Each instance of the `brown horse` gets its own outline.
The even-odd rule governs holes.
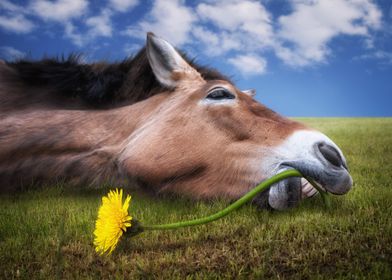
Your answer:
[[[4,192],[9,192],[34,183],[49,183],[62,179],[71,184],[84,185],[99,185],[105,182],[139,187],[159,193],[173,193],[196,198],[225,197],[231,199],[237,198],[266,178],[288,168],[295,168],[318,183],[327,191],[336,194],[344,194],[352,187],[352,181],[342,152],[328,137],[297,122],[283,117],[254,100],[251,91],[240,91],[226,77],[214,70],[199,66],[188,60],[163,39],[148,33],[146,46],[134,57],[119,63],[109,64],[105,63],[83,64],[74,56],[64,59],[46,59],[39,61],[0,62],[0,189]],[[273,186],[255,201],[261,205],[268,205],[276,209],[282,209],[296,205],[302,198],[312,196],[316,191],[303,179],[287,179]]]

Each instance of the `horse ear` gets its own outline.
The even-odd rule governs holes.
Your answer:
[[[247,90],[243,90],[242,92],[247,95],[251,97],[254,97],[256,94],[256,90],[254,89],[249,89]]]
[[[146,50],[148,59],[155,76],[162,85],[169,88],[175,88],[179,80],[186,77],[201,78],[200,74],[192,67],[187,63],[171,44],[161,38],[157,37],[150,31],[147,35],[147,39]]]

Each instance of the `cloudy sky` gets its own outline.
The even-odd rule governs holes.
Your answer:
[[[131,55],[144,44],[146,31],[153,31],[193,57],[200,63],[212,66],[231,77],[240,89],[253,88],[257,90],[257,99],[280,113],[290,116],[392,116],[392,0],[265,0],[261,1],[245,0],[214,0],[194,1],[172,0],[34,0],[18,1],[0,0],[0,58],[9,60],[26,57],[31,59],[80,52],[84,54],[85,61],[104,60],[119,60]]]

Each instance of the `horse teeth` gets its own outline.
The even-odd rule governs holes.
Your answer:
[[[314,188],[312,188],[308,194],[307,193],[308,197],[312,197],[318,193],[318,191]]]
[[[317,192],[317,191],[306,179],[302,178],[301,180],[302,188],[302,197],[304,198],[308,198],[313,196],[318,193]]]

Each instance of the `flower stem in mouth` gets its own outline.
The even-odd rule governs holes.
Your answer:
[[[183,227],[194,226],[208,223],[219,219],[224,217],[242,206],[253,199],[255,196],[264,191],[269,187],[277,182],[290,177],[302,177],[302,174],[296,170],[292,169],[291,170],[287,170],[280,173],[262,182],[239,199],[222,210],[209,216],[196,219],[192,220],[177,222],[168,224],[154,225],[146,225],[142,227],[147,230],[156,230],[160,229],[163,230],[174,229]]]
[[[286,170],[262,182],[239,199],[227,207],[220,211],[209,216],[192,220],[178,222],[166,224],[154,225],[145,225],[142,227],[146,230],[162,230],[175,229],[183,227],[193,226],[205,224],[219,219],[224,217],[230,213],[236,210],[248,202],[252,200],[255,196],[264,191],[269,187],[274,184],[284,179],[291,177],[303,177],[303,175],[298,171],[294,169],[289,169],[291,170]],[[325,204],[328,209],[330,207],[330,203],[329,199],[328,194],[320,189],[315,182],[306,178],[320,193]]]
[[[129,236],[134,236],[139,234],[146,230],[169,230],[209,223],[224,217],[236,210],[251,200],[257,195],[265,190],[272,185],[284,179],[291,177],[304,177],[301,173],[294,169],[289,169],[277,174],[262,182],[239,199],[220,211],[208,216],[191,220],[177,222],[173,223],[154,225],[144,225],[130,216],[128,212],[130,197],[128,196],[123,203],[122,194],[122,190],[111,191],[108,196],[103,198],[103,204],[100,208],[98,218],[96,223],[95,238],[94,242],[97,252],[101,254],[106,253],[110,254],[114,249],[123,233]],[[330,208],[329,196],[314,182],[306,178],[321,194],[326,207]]]
[[[320,188],[320,186],[315,182],[311,179],[309,178],[305,178],[320,194],[324,203],[324,204],[327,209],[330,209],[331,205],[328,192],[327,192]]]

